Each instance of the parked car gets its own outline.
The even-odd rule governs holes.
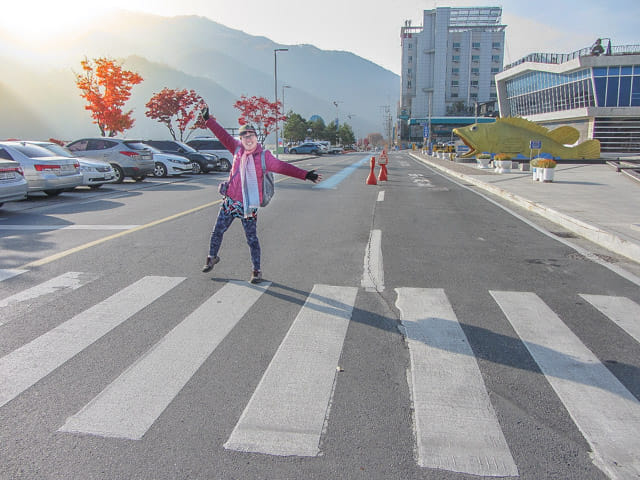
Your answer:
[[[77,159],[80,165],[80,171],[83,176],[82,185],[90,187],[92,189],[97,189],[106,183],[112,183],[115,179],[115,173],[113,168],[109,163],[99,160],[93,159],[86,157],[78,157],[73,155],[67,148],[52,142],[38,141],[28,141],[27,143],[38,145],[47,149],[56,155]]]
[[[149,145],[146,146],[152,151],[155,164],[153,175],[157,177],[164,177],[178,175],[185,173],[192,173],[192,164],[190,160],[183,156],[174,154],[166,153]]]
[[[192,173],[196,174],[207,173],[214,170],[229,171],[230,167],[230,163],[225,160],[223,165],[229,167],[225,170],[222,166],[218,156],[214,154],[201,152],[186,144],[178,141],[170,140],[145,140],[144,143],[153,147],[165,153],[169,153],[183,156],[189,159],[192,163]]]
[[[288,150],[291,154],[306,153],[310,153],[316,155],[320,154],[322,152],[321,148],[317,143],[313,142],[306,142],[292,147]]]
[[[5,157],[9,157],[6,151],[0,146],[0,208],[5,202],[22,200],[26,198],[28,189],[23,170],[19,163]]]
[[[142,181],[148,175],[154,173],[155,165],[152,153],[148,146],[138,140],[129,140],[110,137],[99,137],[79,139],[70,143],[66,146],[74,155],[88,157],[109,162],[113,168],[116,176],[114,183],[122,183],[125,177],[130,177],[137,181]]]
[[[82,175],[79,170],[79,162],[74,158],[57,156],[45,148],[22,141],[5,141],[0,143],[0,148],[4,149],[3,158],[9,158],[18,162],[23,169],[28,188],[28,193],[39,192],[43,191],[50,196],[58,195],[65,190],[74,188],[82,183]]]
[[[219,158],[220,164],[220,170],[226,172],[230,171],[233,161],[233,154],[226,149],[220,141],[212,137],[197,137],[185,143],[200,152],[215,154]]]

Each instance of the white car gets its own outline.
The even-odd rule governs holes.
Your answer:
[[[82,175],[79,170],[79,163],[77,159],[54,155],[51,151],[39,146],[22,141],[2,141],[0,145],[0,149],[4,150],[4,159],[7,155],[13,160],[18,162],[23,169],[28,186],[28,193],[43,192],[50,196],[55,196],[66,190],[74,188],[82,183]]]
[[[80,163],[80,171],[83,176],[82,185],[95,189],[99,188],[106,183],[110,183],[114,182],[116,177],[114,169],[109,163],[99,160],[93,159],[86,157],[75,157],[67,148],[52,142],[38,141],[28,141],[27,143],[38,145],[45,148],[58,156],[65,156],[69,158],[74,158]]]
[[[164,153],[158,149],[147,145],[148,149],[152,152],[155,165],[153,173],[155,177],[166,177],[169,175],[179,175],[192,172],[193,168],[190,160],[185,157],[168,153]]]
[[[22,168],[18,162],[5,158],[6,151],[0,148],[0,207],[4,202],[24,200],[27,196],[27,183]]]

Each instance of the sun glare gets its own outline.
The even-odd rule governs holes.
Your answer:
[[[51,37],[58,36],[82,27],[83,23],[91,19],[105,9],[97,7],[94,2],[86,1],[60,1],[56,2],[46,1],[16,1],[8,2],[3,7],[0,16],[0,28],[11,35],[29,43],[38,43]]]

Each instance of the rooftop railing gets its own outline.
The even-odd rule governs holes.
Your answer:
[[[532,53],[504,67],[502,71],[507,70],[523,63],[528,62],[554,64],[561,64],[579,57],[592,56],[592,47],[586,47],[577,51],[568,54],[548,53]],[[640,54],[640,45],[624,45],[622,46],[612,46],[599,56],[627,55]]]

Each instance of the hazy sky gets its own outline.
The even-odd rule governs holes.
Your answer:
[[[440,6],[501,6],[503,10],[502,22],[507,25],[506,34],[505,63],[510,63],[529,53],[538,52],[568,53],[590,45],[598,37],[610,38],[614,45],[640,44],[640,33],[636,33],[640,11],[640,3],[636,0],[504,0],[500,2],[477,1],[391,0],[380,2],[373,0],[330,0],[314,1],[286,0],[114,0],[96,2],[88,0],[58,0],[54,1],[6,0],[0,12],[0,28],[16,33],[29,40],[43,43],[48,35],[65,31],[86,19],[100,14],[108,8],[118,8],[167,16],[196,14],[253,35],[260,35],[282,44],[311,44],[326,50],[346,50],[370,60],[396,73],[400,73],[400,46],[399,31],[405,20],[411,20],[413,26],[422,26],[422,11]]]

